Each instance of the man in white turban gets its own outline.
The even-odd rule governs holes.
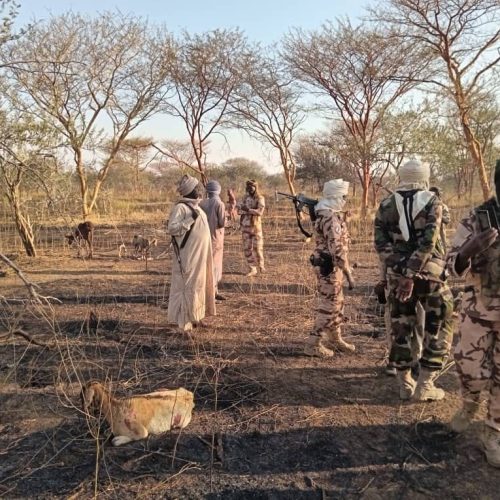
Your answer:
[[[304,352],[306,355],[327,358],[334,356],[334,351],[347,352],[354,352],[355,346],[345,342],[341,335],[341,326],[343,322],[344,296],[342,288],[345,275],[348,279],[351,290],[353,285],[348,257],[349,235],[347,229],[343,210],[348,192],[349,183],[340,179],[335,179],[324,183],[323,197],[314,208],[317,216],[314,227],[314,232],[316,244],[315,252],[311,257],[311,262],[315,269],[318,279],[318,306],[314,326],[310,336],[306,343]]]
[[[400,399],[406,400],[412,398],[423,401],[444,399],[444,391],[434,386],[434,382],[443,367],[451,349],[452,333],[453,296],[446,282],[445,261],[445,250],[440,235],[442,220],[442,203],[436,195],[428,190],[430,169],[414,159],[404,164],[399,171],[400,183],[393,194],[381,202],[375,218],[375,247],[379,255],[382,267],[386,269],[389,292],[388,301],[391,317],[391,348],[388,360],[397,370]],[[424,347],[419,361],[413,359],[416,350],[412,349],[416,320],[417,303],[421,304],[425,313]],[[421,362],[418,383],[412,378],[411,367],[415,361]]]
[[[206,214],[210,230],[212,242],[213,267],[214,277],[214,281],[216,288],[216,300],[222,300],[226,299],[218,292],[218,286],[222,278],[223,266],[224,231],[226,214],[224,202],[220,199],[221,187],[218,181],[210,180],[206,186],[207,198],[200,202],[200,206]]]
[[[168,320],[177,324],[182,331],[189,331],[200,322],[206,316],[215,314],[215,289],[213,275],[211,237],[209,225],[204,211],[199,208],[199,203],[202,197],[203,187],[195,178],[188,175],[184,175],[178,185],[178,191],[182,198],[173,207],[169,218],[167,231],[172,237],[172,243],[175,255],[172,265],[172,273],[168,309]]]

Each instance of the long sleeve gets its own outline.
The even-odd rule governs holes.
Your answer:
[[[170,214],[169,220],[167,228],[167,232],[172,236],[181,237],[186,233],[193,223],[194,221],[191,210],[184,204],[178,202],[173,208]]]
[[[225,214],[225,207],[224,203],[221,201],[219,202],[216,209],[217,219],[217,229],[220,229],[225,227],[225,219],[226,215]]]
[[[348,251],[348,235],[345,226],[338,220],[336,216],[333,216],[329,225],[329,227],[325,227],[326,231],[325,237],[327,241],[329,252],[332,257],[334,267],[344,270],[349,270]]]
[[[471,262],[470,259],[467,266],[460,274],[456,269],[456,261],[459,253],[463,245],[467,242],[474,232],[472,219],[471,215],[463,219],[458,226],[452,242],[451,247],[447,255],[447,267],[451,274],[456,277],[463,277],[468,274],[471,267]]]
[[[250,208],[246,213],[253,215],[262,216],[264,212],[265,208],[265,200],[264,196],[258,196],[257,203],[257,208],[253,209]]]
[[[383,205],[381,205],[378,210],[376,214],[374,225],[374,242],[375,248],[379,256],[380,261],[384,268],[387,268],[387,258],[393,254],[393,243],[391,238],[389,232],[386,227],[384,221],[383,213],[384,209]]]

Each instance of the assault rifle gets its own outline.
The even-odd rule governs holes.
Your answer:
[[[312,234],[306,231],[303,227],[301,221],[301,215],[306,209],[311,221],[314,222],[317,217],[314,209],[319,200],[309,198],[304,195],[300,193],[295,196],[281,192],[277,192],[277,194],[285,197],[292,200],[295,207],[296,216],[299,229],[307,238],[311,238]]]

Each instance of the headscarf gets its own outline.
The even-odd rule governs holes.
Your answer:
[[[214,198],[219,196],[221,192],[221,186],[219,182],[215,180],[212,180],[207,183],[206,188],[207,193],[209,198]]]
[[[180,195],[184,197],[192,192],[197,186],[199,182],[197,179],[189,175],[185,174],[179,182],[177,186],[177,190]]]
[[[396,190],[400,191],[417,189],[428,190],[429,186],[430,171],[428,166],[422,164],[417,160],[410,160],[400,167],[399,171],[400,183]]]
[[[315,208],[316,211],[326,209],[337,211],[341,211],[345,204],[345,197],[348,193],[349,186],[349,182],[345,181],[342,179],[334,179],[324,183],[323,192],[323,198],[318,203]]]
[[[246,186],[248,190],[248,187],[253,187],[255,188],[255,192],[250,196],[252,196],[256,199],[259,195],[259,190],[257,181],[251,179],[246,181]]]
[[[416,217],[436,194],[428,190],[430,173],[429,167],[422,165],[418,160],[410,160],[400,167],[399,171],[400,183],[394,195],[399,217],[399,226],[402,235],[405,241],[409,241],[411,234],[411,228]],[[416,190],[410,197],[405,192]],[[398,193],[403,191],[403,194]],[[408,222],[410,222],[410,228]]]

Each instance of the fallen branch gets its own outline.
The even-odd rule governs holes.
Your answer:
[[[18,266],[11,261],[8,257],[1,253],[0,254],[0,259],[12,269],[13,269],[18,276],[23,282],[27,288],[31,299],[40,304],[48,303],[52,300],[61,303],[59,299],[52,297],[46,297],[41,295],[36,291],[41,287],[35,283],[30,281],[24,274]]]
[[[0,341],[4,340],[16,335],[21,337],[25,340],[30,344],[32,343],[36,345],[41,347],[45,347],[49,349],[53,349],[53,346],[36,340],[29,334],[23,330],[19,329],[15,329],[4,334],[0,335]]]

